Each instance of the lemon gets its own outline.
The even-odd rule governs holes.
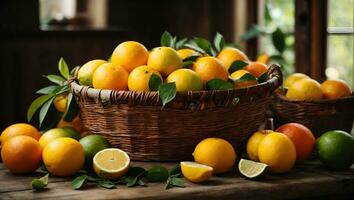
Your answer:
[[[268,130],[261,130],[263,131],[258,131],[253,134],[252,135],[247,142],[246,148],[248,156],[251,160],[255,161],[259,161],[258,154],[258,148],[259,144],[264,138],[267,134],[272,132],[274,131]]]
[[[166,79],[166,82],[175,82],[177,91],[195,91],[202,90],[203,88],[203,84],[202,80],[198,74],[192,70],[188,69],[178,69],[170,74]]]
[[[211,177],[213,170],[213,168],[206,165],[200,164],[193,162],[181,162],[180,164],[182,173],[185,178],[190,181],[193,182],[197,183],[205,181]]]
[[[253,179],[259,178],[265,175],[266,171],[267,171],[268,165],[267,165],[263,163],[253,161],[244,159],[241,159],[239,162],[238,166],[239,172],[243,175],[248,178]]]
[[[92,78],[95,71],[98,67],[106,62],[105,60],[95,59],[97,60],[92,60],[86,63],[79,69],[78,74],[78,80],[81,85],[90,86],[92,86]]]
[[[235,48],[230,48],[230,47],[228,48],[224,48],[217,56],[217,58],[221,60],[224,64],[227,70],[228,70],[233,62],[241,60],[243,61],[247,61],[249,60],[246,54],[239,50]]]
[[[308,100],[306,101],[318,100],[322,98],[323,97],[323,93],[321,87],[321,85],[315,80],[308,78],[304,78],[294,82],[288,89],[286,96],[287,98],[297,100]]]
[[[129,74],[128,81],[128,87],[130,91],[148,91],[150,90],[149,86],[149,82],[152,75],[154,74],[160,77],[162,83],[162,78],[159,72],[148,67],[149,66],[144,65],[136,68]]]
[[[183,48],[185,49],[181,49],[177,50],[178,55],[180,56],[182,60],[183,60],[193,55],[200,56],[200,53],[197,52],[193,50],[188,48]]]
[[[99,177],[110,180],[112,179],[116,179],[122,176],[128,171],[130,162],[130,159],[127,153],[119,149],[115,148],[108,148],[100,151],[94,156],[93,160],[94,170]]]
[[[47,131],[40,137],[39,142],[42,148],[44,148],[51,142],[58,138],[63,137],[69,137],[77,140],[80,139],[80,135],[75,129],[67,127],[63,128],[57,128],[51,129]]]
[[[66,111],[67,101],[68,99],[67,98],[68,94],[67,93],[63,93],[59,95],[58,95],[54,98],[53,103],[56,109],[60,112],[64,112]]]
[[[242,69],[234,72],[230,75],[231,77],[234,81],[235,82],[234,87],[237,88],[249,87],[250,86],[257,85],[258,83],[256,79],[252,80],[253,79],[247,80],[245,80],[241,81],[241,78],[246,74],[248,74],[252,76],[248,71]]]
[[[306,74],[300,73],[295,73],[289,76],[289,77],[285,79],[284,84],[285,87],[289,88],[293,83],[297,81],[305,78],[309,78]]]
[[[183,65],[182,60],[178,54],[173,48],[167,47],[157,47],[152,50],[149,56],[147,63],[148,66],[153,69],[160,72],[164,77],[166,77],[175,70],[182,68]]]

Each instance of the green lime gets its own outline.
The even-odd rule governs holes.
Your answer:
[[[343,131],[337,130],[332,130],[334,131],[329,131],[325,133],[317,139],[316,143],[316,147],[319,158],[322,163],[328,167],[335,170],[342,170],[347,169],[353,164],[354,160],[354,140],[352,136],[348,133]]]
[[[57,128],[51,129],[47,131],[40,137],[39,142],[42,148],[44,149],[45,146],[54,140],[61,137],[69,137],[78,140],[80,139],[80,134],[75,130],[71,128],[66,128]]]
[[[109,143],[103,136],[99,135],[89,135],[85,137],[84,137],[79,141],[81,144],[84,150],[85,156],[85,164],[90,170],[92,167],[93,157],[94,157],[96,153],[102,150],[110,147],[110,145]]]
[[[259,178],[266,174],[268,167],[266,164],[249,160],[243,159],[242,158],[239,162],[238,166],[240,173],[246,177],[247,178],[254,179]]]

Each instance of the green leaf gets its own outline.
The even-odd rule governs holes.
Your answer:
[[[270,10],[271,10],[271,5],[268,3],[266,3],[264,9],[264,14],[265,20],[269,22],[272,21],[272,18]]]
[[[163,107],[168,103],[172,101],[175,98],[176,94],[176,85],[173,81],[172,83],[165,83],[161,85],[160,85],[158,90],[160,98],[162,102]]]
[[[101,180],[97,182],[98,185],[102,187],[107,189],[111,189],[115,188],[115,186],[113,182],[106,180]]]
[[[238,82],[243,82],[248,81],[257,80],[257,78],[251,74],[249,73],[244,74],[239,80],[238,78]]]
[[[148,86],[149,84],[149,89],[152,91],[158,91],[159,86],[162,84],[162,80],[161,80],[160,76],[156,75],[157,74],[152,74],[149,80]]]
[[[76,190],[81,188],[84,184],[87,179],[88,176],[86,175],[82,175],[77,177],[71,182],[71,185],[72,189]]]
[[[69,122],[73,120],[78,114],[79,112],[79,108],[74,97],[72,93],[69,93],[67,99],[68,97],[68,100],[66,110],[64,113],[63,118],[64,120]]]
[[[48,181],[49,173],[44,176],[38,179],[33,179],[31,183],[32,189],[36,190],[40,190],[45,188],[48,184]]]
[[[181,172],[181,168],[180,164],[178,164],[174,165],[169,171],[169,175],[171,176],[172,175],[180,174]]]
[[[170,44],[170,47],[175,49],[176,41],[177,41],[177,37],[173,37]]]
[[[193,61],[193,62],[197,60],[200,56],[200,54],[196,53],[194,53],[190,55],[183,60],[183,62],[188,61]]]
[[[268,79],[268,74],[269,73],[265,72],[260,76],[258,78],[258,82],[261,83],[266,82]]]
[[[176,42],[176,49],[178,50],[184,47],[184,46],[188,40],[188,38],[183,38],[179,40]]]
[[[164,31],[164,32],[161,37],[160,40],[160,44],[161,46],[165,46],[170,47],[172,39],[172,35],[167,31]]]
[[[51,82],[56,84],[60,86],[64,85],[65,81],[66,81],[63,77],[56,75],[45,75],[47,76],[43,76],[45,77]]]
[[[249,64],[245,61],[241,60],[236,60],[238,61],[233,62],[230,66],[228,70],[229,74],[231,74],[236,71],[242,69]]]
[[[194,61],[184,61],[183,64],[183,68],[191,68],[193,65]]]
[[[55,93],[59,91],[62,87],[60,86],[55,85],[51,85],[40,89],[37,91],[36,90],[36,94],[46,94]]]
[[[132,187],[136,186],[138,179],[138,177],[126,177],[125,180],[127,188],[128,187]]]
[[[138,180],[138,185],[141,186],[145,186],[145,182],[141,179]]]
[[[236,44],[232,43],[228,43],[224,45],[224,48],[230,47],[231,48],[236,48],[242,50],[243,49],[241,45]]]
[[[279,53],[283,53],[285,49],[286,45],[285,44],[285,35],[282,30],[278,27],[273,33],[272,36],[272,40],[275,47],[278,51]]]
[[[244,41],[252,39],[257,37],[261,35],[262,33],[259,26],[257,25],[253,25],[247,32],[242,35],[241,36],[241,40],[245,40]]]
[[[183,179],[174,177],[170,177],[167,181],[167,183],[165,187],[166,190],[171,188],[174,187],[185,187],[185,185]]]
[[[184,45],[184,46],[192,49],[202,54],[207,54],[207,52],[203,49],[198,46],[194,41],[190,41],[190,42]]]
[[[63,58],[60,58],[59,62],[58,63],[58,68],[61,75],[66,79],[70,78],[69,77],[69,68],[67,64]]]
[[[160,166],[152,166],[147,172],[145,176],[146,177],[148,181],[153,182],[162,182],[167,180],[169,176],[169,174],[168,170],[164,167]]]
[[[207,40],[203,38],[199,37],[194,37],[194,39],[193,39],[196,44],[207,53],[210,55],[212,55],[212,50],[211,43]]]
[[[110,56],[107,60],[108,62],[112,62],[112,56]]]
[[[225,45],[225,41],[223,35],[218,32],[217,32],[214,38],[214,45],[217,51],[219,52],[223,49]]]
[[[227,81],[220,79],[213,79],[207,82],[207,89],[212,90],[224,90],[233,88],[233,84]]]
[[[38,109],[51,98],[56,94],[46,94],[48,95],[43,95],[35,99],[31,104],[27,112],[27,121],[30,122],[33,116]]]
[[[54,99],[54,95],[53,97],[49,99],[46,103],[44,103],[40,110],[39,115],[39,121],[40,125],[38,126],[41,126],[43,121],[45,118],[52,103]]]
[[[127,174],[125,175],[128,177],[134,177],[140,175],[145,172],[147,171],[143,168],[141,167],[130,167],[128,170]]]

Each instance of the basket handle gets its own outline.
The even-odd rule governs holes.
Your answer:
[[[267,72],[268,77],[267,83],[270,89],[270,92],[272,92],[282,85],[283,83],[283,75],[279,65],[277,64],[272,64],[269,68]]]

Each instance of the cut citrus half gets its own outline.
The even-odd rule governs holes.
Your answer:
[[[94,170],[99,177],[110,180],[112,179],[116,179],[124,175],[128,170],[130,162],[130,159],[127,153],[119,149],[115,148],[108,148],[100,151],[94,156],[93,161]]]
[[[213,168],[209,166],[201,164],[199,164],[195,162],[189,162],[185,161],[187,162],[181,162],[181,170],[184,177],[189,181],[197,183],[202,182],[210,178],[212,174],[213,170]]]
[[[249,160],[243,159],[242,158],[239,162],[238,167],[241,174],[248,178],[253,179],[261,177],[266,173],[268,166],[266,164]]]

